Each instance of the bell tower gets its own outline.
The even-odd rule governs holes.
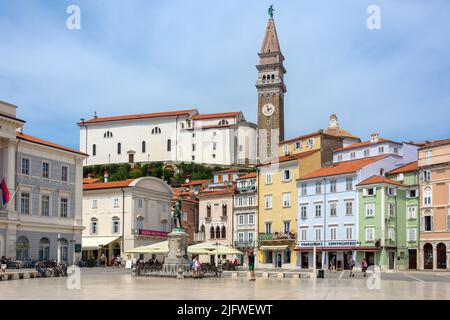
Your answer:
[[[284,83],[284,75],[286,71],[283,65],[284,57],[281,52],[273,17],[273,7],[269,7],[269,18],[262,46],[259,55],[259,63],[256,67],[258,71],[258,77],[256,82],[256,86],[258,95],[258,154],[259,162],[265,162],[273,158],[278,156],[278,150],[279,142],[284,140],[284,95],[286,92],[286,87]]]

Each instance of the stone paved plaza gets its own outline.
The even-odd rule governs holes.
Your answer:
[[[347,273],[326,274],[326,279],[281,279],[273,278],[265,279],[259,278],[254,282],[250,282],[244,277],[234,278],[230,277],[202,279],[186,279],[182,280],[155,278],[132,278],[128,271],[113,269],[91,269],[87,268],[82,270],[81,290],[68,290],[66,286],[66,278],[48,278],[0,281],[0,299],[182,299],[186,300],[211,299],[225,300],[230,299],[273,299],[277,300],[296,299],[300,300],[317,299],[450,299],[450,273],[401,272],[381,275],[381,289],[369,290],[366,285],[366,279],[357,274],[355,278],[349,278]]]

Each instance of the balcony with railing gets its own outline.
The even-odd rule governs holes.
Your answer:
[[[205,238],[205,233],[201,232],[197,233],[194,233],[194,242],[205,242],[206,236]]]
[[[273,241],[280,240],[291,241],[295,241],[296,239],[296,233],[292,232],[288,233],[274,232],[276,233],[260,233],[259,236],[259,240],[262,241]]]
[[[252,185],[249,186],[237,187],[237,191],[242,193],[247,192],[256,192],[256,186]]]
[[[247,242],[241,241],[235,241],[234,243],[234,247],[237,248],[254,248],[255,246],[255,241],[245,241]]]

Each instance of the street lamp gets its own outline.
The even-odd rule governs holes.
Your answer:
[[[58,242],[57,249],[57,263],[59,264],[61,260],[61,236],[58,232],[57,244]]]
[[[218,266],[218,248],[219,244],[216,240],[216,243],[214,244],[216,247],[215,258],[215,262],[217,268]]]
[[[75,265],[75,241],[76,243],[75,239],[73,239],[69,241],[74,245],[72,245],[73,249],[73,256],[72,254],[73,260],[72,258],[73,262],[73,265]]]

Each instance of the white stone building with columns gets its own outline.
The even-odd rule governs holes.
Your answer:
[[[81,220],[82,190],[82,162],[88,156],[79,151],[31,136],[22,132],[25,121],[17,118],[16,113],[17,106],[0,101],[0,135],[1,139],[0,162],[0,167],[8,188],[10,196],[10,201],[1,207],[0,214],[0,256],[19,260],[38,259],[72,262],[81,257],[81,238],[82,224]]]

